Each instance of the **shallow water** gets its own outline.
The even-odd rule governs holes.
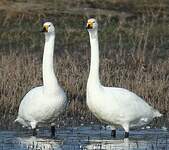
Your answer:
[[[71,149],[76,150],[80,149],[84,150],[99,149],[103,150],[107,149],[118,150],[133,150],[137,149],[140,150],[144,150],[148,149],[157,150],[161,149],[166,150],[169,148],[169,134],[167,130],[159,129],[146,129],[134,130],[130,132],[130,139],[124,139],[123,136],[124,132],[121,130],[117,130],[117,138],[113,139],[110,135],[111,131],[108,127],[107,129],[103,128],[101,130],[100,126],[82,126],[78,127],[57,129],[56,138],[51,140],[50,136],[50,132],[47,130],[42,130],[42,129],[38,132],[38,136],[36,137],[31,136],[31,131],[0,131],[0,149],[7,150],[49,150]]]

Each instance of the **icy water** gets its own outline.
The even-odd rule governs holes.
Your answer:
[[[80,126],[80,127],[57,129],[56,138],[51,140],[49,130],[43,130],[41,129],[38,133],[37,137],[32,137],[29,131],[18,131],[20,132],[12,131],[0,131],[0,149],[5,150],[63,150],[79,150],[77,149],[86,150],[92,150],[94,149],[107,150],[105,149],[112,150],[165,150],[169,149],[169,134],[167,130],[161,129],[146,129],[134,130],[130,132],[130,139],[124,139],[122,130],[117,130],[117,138],[113,139],[110,135],[110,129],[99,128],[101,126]]]

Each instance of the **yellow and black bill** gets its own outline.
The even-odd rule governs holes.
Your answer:
[[[41,31],[42,32],[48,32],[48,26],[46,25],[44,25]]]
[[[87,22],[86,28],[88,29],[92,29],[93,27],[93,22]]]

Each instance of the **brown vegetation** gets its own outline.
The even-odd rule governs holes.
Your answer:
[[[121,1],[117,0],[111,2],[108,0],[106,4],[112,3],[109,7],[100,4],[95,1],[78,1],[79,6],[74,10],[71,4],[67,4],[69,11],[57,10],[59,11],[52,10],[44,12],[44,7],[38,7],[45,4],[34,5],[39,9],[34,9],[35,12],[26,10],[15,13],[7,11],[2,15],[1,22],[1,30],[0,37],[1,41],[0,56],[0,76],[1,80],[0,85],[0,126],[5,128],[8,123],[8,127],[12,127],[14,118],[16,117],[18,108],[21,100],[25,93],[29,91],[31,88],[42,84],[42,60],[44,37],[38,31],[41,25],[40,22],[41,18],[49,18],[57,27],[56,32],[57,36],[56,41],[55,60],[55,71],[60,83],[66,91],[70,102],[66,113],[60,116],[58,123],[63,124],[71,124],[88,123],[91,121],[97,121],[89,111],[86,105],[85,96],[86,85],[89,71],[90,57],[90,48],[88,34],[83,27],[83,23],[88,16],[86,12],[76,13],[80,8],[86,6],[97,6],[97,8],[91,9],[87,9],[89,14],[95,14],[99,22],[100,60],[100,75],[102,83],[107,86],[116,86],[126,88],[136,93],[143,98],[150,104],[164,113],[169,114],[169,68],[168,70],[169,62],[167,49],[169,44],[168,41],[169,30],[167,26],[169,21],[165,15],[167,15],[166,10],[160,8],[161,6],[157,8],[155,15],[153,9],[143,9],[144,13],[133,14],[134,9],[129,12],[124,10],[126,16],[120,8],[116,11],[114,6],[123,6],[127,3],[126,8],[134,7],[134,1],[129,1],[125,0]],[[140,8],[147,3],[140,3],[136,5]],[[10,1],[12,7],[19,5],[14,2]],[[59,8],[65,7],[62,2]],[[119,15],[114,15],[113,10]],[[125,15],[125,19],[120,17]],[[167,1],[162,1],[162,2],[167,3]],[[104,13],[99,14],[100,11]],[[109,9],[104,10],[106,7]],[[31,9],[34,7],[28,7]],[[10,8],[8,4],[8,9]]]
[[[105,55],[101,57],[101,79],[103,84],[111,86],[111,85],[126,88],[131,90],[141,96],[150,104],[164,113],[169,109],[168,101],[169,97],[169,69],[168,71],[169,60],[160,63],[154,64],[148,64],[145,66],[141,63],[136,63],[132,60],[125,60],[123,56],[121,57],[119,54],[115,56],[114,52],[110,52],[109,55],[113,58],[109,58]],[[0,108],[1,120],[8,122],[10,118],[16,117],[18,108],[22,97],[32,87],[42,84],[41,63],[41,55],[25,54],[16,54],[15,52],[9,55],[1,55],[1,76],[2,78],[0,86],[0,96],[1,94]],[[62,85],[67,92],[70,102],[68,109],[66,114],[60,118],[63,121],[73,118],[75,120],[70,122],[79,122],[81,119],[88,122],[94,119],[91,115],[86,106],[85,99],[85,91],[89,68],[89,55],[84,55],[80,54],[72,53],[72,56],[67,56],[66,54],[62,54],[62,56],[55,56],[55,63],[56,73],[61,85]],[[85,49],[88,51],[90,49]]]

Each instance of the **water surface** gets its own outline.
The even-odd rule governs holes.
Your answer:
[[[76,150],[80,149],[85,150],[99,149],[103,150],[107,149],[116,150],[146,150],[148,149],[157,150],[161,149],[166,150],[169,148],[168,144],[169,142],[169,134],[167,130],[161,129],[146,129],[134,130],[130,132],[130,139],[124,139],[124,134],[123,130],[117,130],[117,138],[113,139],[110,135],[111,131],[107,128],[100,128],[100,126],[92,125],[94,126],[66,127],[68,128],[57,129],[56,138],[54,139],[50,138],[50,133],[46,128],[45,130],[41,129],[40,130],[37,137],[31,136],[31,132],[29,130],[23,131],[0,131],[0,149],[7,150],[11,150],[9,149],[16,150],[59,150],[64,149],[68,150],[71,149]]]

